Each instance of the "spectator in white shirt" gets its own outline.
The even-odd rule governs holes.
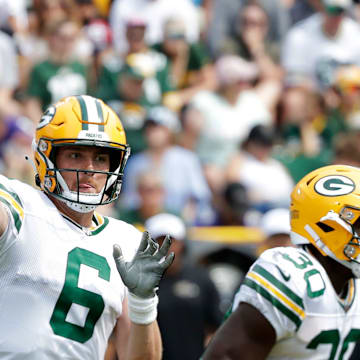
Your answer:
[[[304,84],[322,89],[330,84],[335,70],[338,65],[345,64],[360,64],[360,27],[358,23],[346,16],[346,12],[352,4],[352,0],[322,0],[322,11],[311,16],[295,25],[289,32],[285,39],[282,50],[282,64],[285,69],[288,83],[295,84]]]
[[[145,37],[149,45],[163,41],[163,25],[169,18],[177,16],[183,19],[185,23],[186,37],[189,42],[193,42],[199,40],[200,26],[200,20],[198,12],[195,5],[189,0],[177,0],[176,3],[166,0],[115,0],[110,11],[109,18],[113,33],[113,40],[116,50],[122,53],[126,52],[126,43],[125,39],[126,25],[128,19],[141,16],[147,25]]]

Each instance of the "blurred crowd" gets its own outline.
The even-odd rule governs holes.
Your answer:
[[[179,0],[175,2],[162,0],[0,0],[0,172],[8,176],[34,184],[32,162],[25,162],[24,157],[30,155],[34,128],[48,105],[67,95],[87,94],[101,98],[117,112],[124,126],[132,153],[126,169],[122,191],[118,202],[100,211],[143,228],[149,218],[162,213],[172,214],[181,218],[186,226],[219,226],[223,225],[261,227],[270,211],[287,207],[292,186],[310,171],[324,165],[338,163],[360,166],[360,0]],[[285,221],[271,218],[274,225]]]
[[[163,211],[181,216],[188,226],[240,225],[257,226],[266,212],[274,208],[287,206],[292,185],[308,172],[323,165],[337,162],[359,165],[360,156],[360,4],[347,0],[178,0],[175,5],[166,0],[0,0],[0,169],[6,175],[33,182],[31,163],[23,163],[24,154],[31,153],[32,132],[43,111],[52,103],[67,95],[88,94],[101,98],[117,112],[123,123],[132,152],[127,168],[120,201],[104,212],[142,226],[148,217]]]

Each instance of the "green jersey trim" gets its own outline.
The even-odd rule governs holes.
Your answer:
[[[348,285],[348,293],[345,299],[341,299],[338,295],[337,298],[338,302],[341,306],[345,312],[349,310],[354,302],[354,301],[356,294],[356,282],[353,280],[355,279],[350,279]]]
[[[279,290],[296,304],[303,309],[304,309],[304,304],[302,299],[287,286],[276,278],[269,272],[265,269],[259,265],[255,265],[253,269],[252,270],[260,275],[273,285]]]
[[[61,213],[61,216],[68,221],[81,230],[88,236],[92,236],[96,235],[102,231],[108,224],[110,220],[106,217],[99,214],[95,212],[93,216],[93,221],[96,225],[89,228],[87,228],[83,227],[66,215]]]
[[[23,205],[19,197],[16,193],[9,191],[4,185],[0,184],[0,201],[8,207],[13,218],[14,222],[17,232],[19,232],[24,218],[24,212]]]
[[[266,289],[256,282],[251,279],[246,277],[243,284],[251,288],[266,299],[275,307],[289,319],[295,324],[297,331],[300,326],[305,315],[306,314],[299,315],[290,309],[280,301],[277,297],[272,294]]]
[[[102,219],[102,223],[94,230],[91,231],[91,236],[96,235],[102,231],[108,224],[109,223],[109,219],[107,217],[103,216],[99,216],[99,214],[95,214]]]

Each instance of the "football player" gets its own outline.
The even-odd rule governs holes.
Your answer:
[[[125,165],[130,152],[122,125],[116,114],[100,100],[89,96],[75,96],[65,98],[48,108],[38,124],[33,145],[37,189],[19,181],[0,176],[0,355],[1,359],[91,359],[95,360],[104,359],[109,337],[113,334],[117,356],[122,359],[161,359],[161,339],[156,321],[157,311],[157,300],[156,289],[164,271],[172,262],[173,254],[167,254],[170,244],[169,238],[160,249],[147,232],[143,234],[127,223],[100,215],[95,210],[97,206],[112,203],[119,195]]]
[[[203,356],[203,360],[232,359],[252,360],[269,359],[283,360],[288,359],[349,359],[356,342],[360,340],[360,283],[357,279],[360,275],[360,169],[348,166],[332,165],[315,170],[303,178],[295,187],[291,195],[290,216],[291,238],[296,247],[278,247],[265,251],[251,267],[235,297],[227,319],[218,330]]]

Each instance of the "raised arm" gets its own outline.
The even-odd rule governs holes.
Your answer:
[[[248,360],[261,360],[266,359],[268,355],[275,343],[276,339],[275,330],[266,318],[254,307],[246,303],[240,303],[238,307],[218,330],[212,339],[201,360],[233,360],[237,359]]]
[[[166,269],[172,262],[174,257],[174,253],[168,254],[171,241],[168,236],[159,250],[157,243],[152,240],[148,232],[144,232],[140,245],[134,259],[130,262],[125,262],[119,245],[114,245],[114,257],[118,271],[124,283],[127,287],[129,291],[128,296],[128,309],[124,306],[123,323],[117,331],[118,334],[116,347],[119,356],[124,355],[125,360],[139,359],[160,360],[162,356],[162,345],[160,333],[156,320],[158,299],[156,292],[163,274]],[[126,314],[127,310],[129,311],[130,325],[129,335],[125,344],[124,337],[120,337],[121,331],[121,327],[126,328]],[[124,344],[127,349],[124,351]]]

